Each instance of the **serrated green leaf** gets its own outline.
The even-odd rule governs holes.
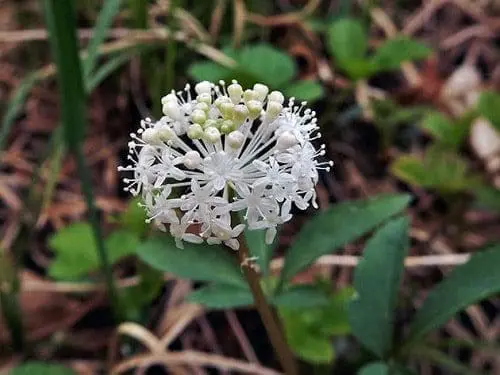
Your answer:
[[[16,367],[9,372],[9,375],[75,375],[75,373],[72,369],[59,365],[40,362],[27,362]]]
[[[423,162],[423,161],[416,157],[411,155],[403,155],[398,158],[392,163],[390,167],[391,173],[400,179],[407,183],[412,184],[418,186],[424,186],[428,185],[428,174]]]
[[[312,263],[320,256],[333,252],[352,241],[369,232],[388,219],[406,208],[410,200],[410,196],[403,194],[401,195],[386,195],[374,197],[364,200],[343,202],[313,217],[307,222],[286,254],[284,267],[281,273],[281,286],[298,272]]]
[[[241,52],[238,58],[241,68],[261,81],[261,82],[274,88],[278,88],[292,79],[296,73],[295,63],[290,56],[268,44],[258,44],[245,47]]]
[[[314,285],[294,285],[273,297],[272,302],[277,306],[300,309],[309,307],[324,306],[329,303],[329,296],[322,290]]]
[[[384,357],[391,349],[392,345],[394,312],[396,308],[397,296],[401,276],[404,266],[403,262],[407,252],[409,244],[408,232],[409,228],[409,221],[407,216],[392,220],[386,224],[374,234],[365,247],[362,259],[356,268],[354,275],[354,285],[358,295],[349,306],[349,320],[353,334],[366,347],[380,357]]]
[[[55,253],[55,258],[52,262],[49,268],[49,275],[55,279],[70,280],[78,279],[86,274],[99,268],[99,262],[96,251],[95,237],[89,224],[85,223],[77,223],[66,227],[60,230],[50,237],[49,242],[49,246]],[[137,235],[126,231],[115,231],[105,241],[106,249],[110,262],[113,263],[123,257],[134,253],[139,242]]]
[[[493,126],[498,130],[500,130],[500,94],[490,91],[486,91],[481,93],[479,98],[478,105],[478,110],[481,115],[490,121]]]
[[[288,85],[282,89],[285,96],[290,97],[294,97],[299,100],[303,100],[313,102],[323,97],[324,93],[323,87],[317,81],[305,80],[295,82]]]
[[[414,40],[404,37],[398,37],[387,41],[380,46],[370,60],[373,67],[374,71],[379,72],[399,69],[401,64],[407,61],[419,60],[427,57],[432,51],[426,46]]]
[[[461,192],[473,188],[479,184],[479,180],[477,176],[471,174],[466,161],[457,153],[453,151],[436,144],[427,148],[423,159],[410,155],[404,155],[394,161],[389,169],[395,176],[408,183],[427,188],[433,188],[444,194]]]
[[[500,273],[497,268],[500,263],[500,245],[496,245],[486,250],[474,254],[466,264],[456,267],[445,280],[432,290],[416,314],[414,319],[410,326],[410,331],[407,341],[412,342],[419,340],[431,331],[438,328],[467,306],[500,292]]]
[[[213,284],[204,286],[190,293],[186,298],[190,302],[198,303],[208,308],[215,309],[225,309],[249,306],[253,305],[253,298],[249,289],[241,286],[236,286],[225,284]]]
[[[210,281],[237,286],[246,286],[241,270],[234,257],[230,256],[225,248],[203,244],[184,243],[184,248],[180,249],[176,247],[174,239],[169,236],[165,235],[151,238],[141,244],[138,248],[137,255],[146,263],[152,267],[161,271],[171,273],[179,277],[184,278],[201,281]]]
[[[338,66],[349,74],[353,79],[362,78],[368,73],[369,66],[366,55],[367,49],[367,32],[358,20],[349,18],[343,18],[333,23],[328,30],[328,46],[330,53],[334,56]]]
[[[456,148],[460,146],[467,135],[470,127],[470,122],[462,121],[452,121],[439,112],[431,112],[422,120],[422,127],[430,133],[431,133],[434,138],[442,144],[449,147]]]

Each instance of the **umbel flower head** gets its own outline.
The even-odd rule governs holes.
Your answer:
[[[311,204],[316,207],[315,187],[320,169],[330,170],[331,162],[319,162],[317,158],[325,154],[324,144],[317,150],[311,142],[320,137],[314,111],[304,108],[306,102],[296,105],[292,97],[284,107],[284,95],[278,91],[269,92],[268,86],[257,84],[245,91],[235,80],[228,86],[221,80],[218,85],[205,81],[196,84],[194,97],[188,84],[183,91],[171,93],[162,98],[164,116],[156,122],[147,117],[129,143],[129,165],[118,169],[130,172],[131,176],[124,179],[126,190],[135,195],[141,194],[150,221],[154,221],[163,230],[169,230],[180,248],[183,241],[198,243],[224,244],[234,249],[239,249],[238,237],[247,224],[249,230],[266,230],[266,242],[271,244],[276,234],[278,225],[290,220],[292,204],[303,211]],[[243,224],[231,219],[240,210],[243,214]]]

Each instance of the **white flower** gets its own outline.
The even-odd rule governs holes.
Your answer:
[[[129,143],[131,164],[118,170],[133,173],[132,178],[125,178],[126,190],[135,195],[141,193],[149,218],[161,227],[167,224],[178,246],[182,248],[182,241],[197,243],[224,244],[234,249],[239,249],[238,237],[246,225],[251,230],[266,230],[266,242],[272,242],[277,232],[277,226],[291,219],[292,204],[304,211],[311,203],[315,206],[315,187],[320,169],[329,170],[332,162],[319,162],[318,157],[325,155],[324,144],[317,150],[311,142],[320,137],[314,111],[304,108],[305,103],[296,106],[292,97],[285,107],[283,94],[277,91],[270,92],[264,84],[256,84],[253,89],[245,90],[235,81],[228,87],[221,81],[219,85],[204,81],[195,86],[196,96],[192,98],[189,84],[183,92],[173,92],[162,98],[164,116],[157,122],[147,119],[141,121],[141,127]],[[243,211],[243,223],[233,222],[234,212]]]

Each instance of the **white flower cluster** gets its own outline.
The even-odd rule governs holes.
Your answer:
[[[164,116],[159,121],[143,120],[137,134],[131,134],[129,159],[131,164],[118,170],[133,172],[133,177],[124,179],[126,190],[136,195],[141,193],[149,218],[166,231],[166,223],[179,248],[183,240],[196,243],[225,244],[234,249],[239,249],[238,237],[246,225],[251,230],[266,229],[266,242],[271,244],[276,234],[278,225],[290,220],[292,204],[304,211],[311,202],[315,208],[315,188],[319,169],[329,170],[332,162],[318,162],[316,158],[325,154],[324,145],[317,151],[311,142],[320,137],[314,111],[304,108],[305,103],[296,106],[292,97],[284,108],[284,95],[278,91],[269,92],[268,86],[256,83],[252,89],[244,90],[235,80],[227,87],[222,80],[218,85],[205,81],[195,85],[196,96],[192,97],[190,86],[186,85],[184,92],[173,92],[162,98]],[[243,211],[245,224],[232,225],[232,213]]]

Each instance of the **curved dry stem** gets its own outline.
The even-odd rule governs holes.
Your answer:
[[[238,360],[217,355],[194,351],[185,351],[176,353],[170,352],[154,355],[139,355],[126,360],[114,366],[111,370],[111,375],[118,375],[130,370],[138,367],[149,366],[156,364],[162,364],[166,367],[181,365],[192,365],[213,367],[222,370],[232,371],[247,374],[272,375],[280,375],[280,373],[271,369],[255,364],[248,363]]]

